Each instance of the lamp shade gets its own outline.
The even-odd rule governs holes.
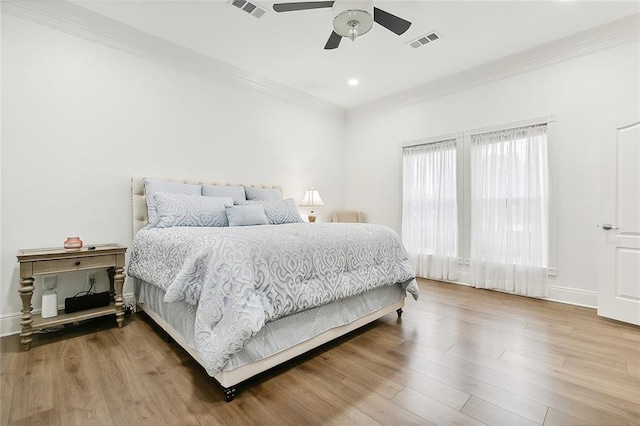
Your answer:
[[[325,204],[322,200],[318,191],[312,187],[305,191],[304,197],[302,201],[299,205],[303,207],[323,206]]]

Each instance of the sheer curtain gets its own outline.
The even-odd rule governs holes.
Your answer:
[[[403,209],[402,232],[403,242],[408,252],[411,263],[418,276],[436,279],[455,280],[457,273],[457,249],[458,235],[456,187],[456,140],[448,140],[443,142],[403,148]]]
[[[522,295],[537,297],[547,296],[546,270],[548,255],[548,214],[549,204],[546,124],[471,136],[471,267],[472,279],[475,287],[497,289]]]

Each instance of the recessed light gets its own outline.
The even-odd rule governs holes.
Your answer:
[[[352,86],[356,86],[360,83],[359,82],[358,80],[354,78],[355,79],[350,79],[348,82],[349,85]]]

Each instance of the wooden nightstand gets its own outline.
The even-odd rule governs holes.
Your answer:
[[[79,321],[106,315],[115,314],[118,327],[123,327],[124,314],[122,293],[125,275],[124,270],[126,247],[118,244],[103,244],[94,246],[93,251],[87,248],[66,250],[62,248],[34,249],[20,250],[17,255],[20,266],[20,286],[19,293],[23,303],[21,322],[21,342],[25,351],[30,350],[33,330]],[[32,307],[31,302],[34,289],[34,274],[49,274],[96,268],[113,268],[114,274],[110,289],[113,300],[108,306],[85,310],[72,313],[62,313],[55,317],[49,318],[42,318],[40,314],[31,314]]]

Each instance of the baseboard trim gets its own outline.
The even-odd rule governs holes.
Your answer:
[[[556,285],[548,285],[548,296],[542,300],[545,300],[589,308],[597,308],[597,292]],[[467,286],[471,286],[472,287],[470,274],[465,272],[459,272],[460,281],[436,280],[452,284]],[[431,278],[423,278],[427,280]]]
[[[21,320],[21,313],[13,313],[9,314],[0,316],[0,337],[2,337],[19,334],[21,330],[20,322]],[[135,298],[133,293],[128,293],[123,295],[123,298],[126,304],[134,306],[135,310]],[[39,313],[42,311],[39,309],[34,309],[32,313]],[[63,309],[64,307],[63,305],[58,308]]]
[[[597,309],[597,297],[598,295],[596,291],[592,291],[584,290],[568,287],[552,285],[548,285],[548,296],[546,300],[584,307]]]
[[[0,337],[3,337],[12,335],[19,334],[21,329],[20,325],[21,315],[19,312],[18,314],[14,314],[4,315],[0,318]]]

